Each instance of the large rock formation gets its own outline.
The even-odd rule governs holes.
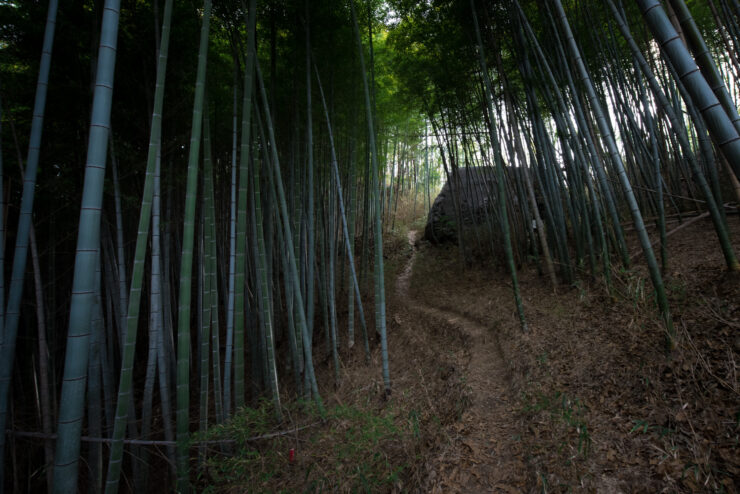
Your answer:
[[[460,206],[460,214],[462,221],[466,224],[479,224],[485,220],[486,209],[493,198],[493,189],[495,185],[494,170],[490,167],[474,167],[472,168],[459,168],[450,175],[450,179],[444,186],[436,198],[428,215],[424,238],[435,243],[457,240],[457,219],[453,197],[457,200]]]

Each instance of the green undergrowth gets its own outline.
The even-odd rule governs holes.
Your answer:
[[[580,457],[584,459],[588,457],[591,446],[591,440],[586,419],[586,408],[578,398],[573,398],[559,391],[548,394],[540,393],[535,397],[524,397],[524,413],[534,417],[539,417],[541,423],[549,420],[553,430],[559,430],[560,449],[567,450],[571,458]]]
[[[336,405],[328,409],[323,418],[312,403],[296,402],[283,406],[283,414],[290,422],[277,424],[271,402],[263,401],[257,408],[243,408],[226,423],[211,428],[202,440],[211,441],[208,445],[208,456],[199,469],[198,490],[206,493],[237,492],[263,493],[366,492],[388,491],[400,485],[400,480],[413,457],[403,453],[408,450],[408,444],[418,438],[418,422],[412,414],[403,418],[390,407],[378,411],[351,405]],[[215,441],[232,440],[222,448]]]
[[[621,267],[611,272],[616,281],[613,285],[613,294],[616,298],[626,302],[637,312],[649,309],[658,312],[658,306],[655,291],[645,273],[640,268],[625,269]],[[680,306],[688,302],[688,288],[685,281],[670,275],[664,275],[664,287],[671,306]]]
[[[587,421],[587,409],[581,400],[560,391],[521,395],[522,415],[529,426],[524,433],[527,437],[522,437],[525,453],[530,463],[535,468],[538,488],[544,492],[555,491],[570,492],[576,487],[570,483],[579,478],[579,483],[584,482],[587,475],[587,462],[591,452],[592,442]]]

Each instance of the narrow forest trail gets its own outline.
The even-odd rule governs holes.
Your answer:
[[[393,339],[392,374],[398,377],[395,392],[411,394],[414,407],[422,407],[438,418],[439,428],[427,427],[437,438],[427,441],[424,455],[410,480],[415,492],[587,492],[628,493],[723,491],[737,493],[737,407],[738,379],[733,329],[740,325],[740,279],[724,270],[720,249],[700,241],[713,233],[709,221],[696,222],[669,239],[671,250],[669,292],[680,347],[669,355],[665,351],[665,334],[644,281],[644,265],[625,273],[614,269],[615,284],[611,295],[597,282],[585,280],[554,292],[534,268],[519,272],[529,332],[521,333],[506,272],[482,261],[475,269],[461,269],[456,246],[430,244],[417,239],[417,232],[409,231],[398,268],[389,303],[389,338]],[[740,225],[733,224],[733,238],[740,238]]]
[[[489,328],[459,313],[434,307],[411,295],[410,285],[417,252],[417,231],[409,231],[408,238],[412,253],[397,279],[395,288],[398,305],[393,316],[406,318],[405,325],[424,340],[433,336],[425,334],[425,326],[417,322],[432,319],[457,330],[464,336],[465,348],[464,356],[459,363],[470,401],[459,420],[448,428],[448,441],[435,456],[429,458],[425,467],[425,485],[421,486],[424,492],[520,492],[511,484],[520,484],[527,468],[520,457],[521,447],[515,440],[517,427],[512,413],[510,375],[503,356],[496,324]]]

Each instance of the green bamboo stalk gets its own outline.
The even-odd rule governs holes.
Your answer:
[[[5,220],[4,207],[0,206],[0,356],[5,356],[5,255]],[[0,100],[0,205],[4,205],[4,186],[3,171],[2,148],[2,104]],[[0,494],[4,493],[4,451],[5,437],[0,438],[0,462],[2,462],[2,466],[0,466]],[[4,428],[5,424],[7,409],[5,399],[5,395],[0,395],[0,427]],[[2,375],[4,364],[0,363],[0,392],[6,393],[5,386],[2,382]],[[50,471],[47,475],[47,489],[50,494],[51,491],[53,478]],[[49,456],[50,445],[45,443],[45,455],[46,463],[50,465]],[[44,420],[44,432],[47,432],[48,420]],[[46,359],[46,354],[40,352],[40,359]],[[45,415],[44,419],[49,419]],[[48,389],[47,385],[44,389]]]
[[[724,256],[729,271],[736,271],[740,269],[740,265],[733,250],[726,227],[713,194],[697,162],[683,125],[659,84],[652,70],[632,37],[625,20],[617,9],[612,0],[606,0],[620,31],[643,73],[656,100],[668,119],[682,149],[684,156],[687,160],[695,180],[698,184],[704,195]],[[692,101],[687,101],[687,105],[693,106]],[[660,182],[655,186],[661,190]]]
[[[177,491],[182,494],[189,492],[189,436],[190,374],[190,340],[193,250],[194,238],[194,225],[197,199],[198,165],[203,117],[202,118],[205,87],[205,82],[211,9],[211,0],[204,0],[198,57],[197,73],[195,89],[186,189],[180,277],[177,342],[177,401],[176,420],[177,432],[176,437]]]
[[[659,230],[660,242],[661,264],[661,273],[665,274],[667,267],[667,255],[666,236],[665,213],[661,168],[661,164],[656,134],[657,132],[654,119],[650,109],[642,78],[638,74],[638,82],[641,88],[640,93],[645,115],[646,123],[650,138],[650,156],[653,165],[654,181],[653,185],[656,191],[656,200],[658,211],[658,218],[657,222]]]
[[[694,105],[699,109],[711,134],[721,151],[726,157],[736,176],[740,178],[740,136],[732,121],[707,82],[702,75],[696,63],[681,40],[658,0],[636,0],[650,30],[661,48],[661,52],[666,59],[670,61],[690,95]]]
[[[355,35],[358,48],[360,67],[363,83],[368,131],[368,145],[370,153],[372,168],[370,172],[372,176],[372,187],[371,191],[374,209],[375,275],[375,292],[376,296],[375,303],[375,317],[376,329],[380,335],[381,345],[382,372],[386,396],[390,395],[391,391],[386,328],[386,315],[384,281],[382,231],[381,217],[382,213],[379,195],[378,179],[379,173],[373,114],[373,106],[370,96],[371,92],[367,80],[362,43],[357,22],[354,5],[354,0],[350,0],[350,4]]]
[[[356,143],[353,135],[351,143],[351,153],[349,166],[348,189],[348,198],[347,207],[349,211],[347,220],[349,228],[348,235],[350,243],[350,250],[354,250],[356,205],[355,195],[356,181]],[[354,304],[355,296],[355,292],[351,287],[348,291],[348,346],[351,350],[355,343],[354,327],[355,317],[355,309]],[[353,272],[356,268],[353,259],[348,256],[348,261],[350,265],[350,283],[354,283],[356,276]],[[361,322],[364,326],[364,316]]]
[[[299,397],[304,392],[305,372],[305,366],[303,361],[304,351],[299,327],[295,322],[299,317],[296,312],[298,308],[291,278],[284,276],[290,272],[287,265],[287,255],[283,252],[281,257],[284,262],[283,269],[283,277],[285,281],[286,302],[288,317],[288,334],[292,352],[295,344],[295,351],[292,355],[292,361],[291,366],[294,370],[294,376],[296,380],[296,393]],[[304,187],[300,185],[301,174],[298,169],[296,154],[297,144],[294,140],[291,149],[290,178],[291,211],[293,220],[293,238],[286,241],[292,241],[293,248],[297,258],[303,261],[301,229],[303,218],[303,199]],[[299,278],[298,284],[305,294],[305,286],[303,278]],[[305,264],[301,262],[299,269],[302,277],[305,271]],[[296,135],[298,133],[298,119],[294,123]]]
[[[275,173],[273,183],[276,188],[280,215],[281,215],[285,238],[289,245],[285,245],[289,258],[289,266],[293,280],[298,307],[299,323],[304,346],[306,370],[309,376],[312,393],[321,413],[324,413],[323,403],[319,394],[314,371],[311,342],[309,335],[302,293],[298,282],[300,278],[298,273],[295,255],[292,244],[288,240],[293,238],[291,230],[291,223],[289,218],[281,174],[273,126],[266,92],[260,69],[259,62],[255,56],[255,67],[259,86],[269,139],[272,161],[271,165],[272,170],[267,169],[269,174]]]
[[[240,158],[236,234],[235,298],[234,307],[234,347],[233,351],[234,371],[234,408],[242,408],[245,403],[244,337],[245,325],[245,295],[244,291],[246,267],[247,223],[247,208],[248,164],[250,159],[252,98],[254,71],[254,55],[256,20],[256,0],[250,0],[248,12],[245,13],[247,26],[247,49],[244,73],[244,89],[242,105],[241,149]],[[254,380],[258,376],[252,376]]]
[[[165,301],[162,289],[162,271],[161,242],[160,235],[161,199],[160,195],[161,149],[161,144],[158,148],[154,177],[154,186],[152,206],[152,236],[150,296],[151,302],[150,313],[151,323],[155,333],[157,352],[157,366],[163,427],[165,439],[169,441],[174,441],[174,435],[172,422],[171,401],[171,375],[167,357],[169,353],[165,343],[164,305]],[[170,462],[172,473],[174,473],[175,456],[174,447],[167,446],[166,453]]]
[[[257,243],[256,214],[256,209],[254,187],[254,176],[251,172],[248,178],[249,208],[250,220],[249,225],[251,234],[249,237],[251,250],[254,254],[248,270],[250,279],[254,280],[255,293],[253,297],[255,308],[255,315],[248,312],[244,313],[249,323],[248,337],[251,366],[251,392],[253,405],[263,389],[264,377],[263,354],[262,350],[263,318],[257,316],[262,312],[262,285],[258,282],[257,269],[257,256],[259,251]],[[247,309],[249,300],[247,297]]]
[[[31,124],[31,128],[19,214],[15,246],[6,308],[3,304],[3,324],[0,328],[0,431],[5,431],[10,400],[10,384],[15,354],[15,348],[25,274],[37,174],[48,84],[58,5],[58,0],[50,0],[49,2]],[[5,434],[0,432],[0,494],[4,491],[5,482],[4,469],[8,462],[4,461]]]
[[[91,120],[76,252],[64,373],[59,411],[54,473],[54,493],[76,492],[77,488],[81,430],[84,410],[90,335],[95,281],[95,267],[100,246],[100,221],[114,77],[120,4],[119,0],[106,0],[101,27],[96,80],[93,99]]]
[[[150,291],[151,307],[150,311],[148,337],[146,374],[145,377],[144,392],[142,400],[141,424],[141,439],[147,440],[151,433],[153,406],[154,389],[157,373],[157,331],[159,331],[157,319],[158,317],[154,310],[154,306],[158,303],[155,299],[155,294]],[[148,478],[148,470],[146,467],[139,477],[135,479],[135,490],[143,490]],[[140,460],[143,465],[149,464],[149,453],[148,449],[144,448],[140,452]]]
[[[629,256],[613,194],[610,186],[600,157],[588,128],[583,128],[583,134],[592,160],[592,164],[597,176],[601,190],[612,224],[612,228],[617,241],[617,246],[624,266],[629,267]],[[543,53],[539,43],[524,12],[517,1],[513,2],[517,8],[521,22],[527,36],[535,49],[535,53],[541,65],[545,70],[553,90],[558,97],[559,89],[549,64]],[[573,98],[573,105],[576,118],[582,128],[585,123],[585,116],[578,98]],[[602,255],[606,264],[604,270],[608,278],[609,275],[608,259],[606,243],[602,241]],[[575,86],[572,82],[570,70],[564,70],[571,90],[575,95]],[[558,53],[564,58],[559,42],[557,45]],[[566,108],[563,102],[561,108]],[[575,133],[573,128],[570,133]]]
[[[364,346],[367,359],[370,358],[368,337],[358,280],[355,267],[352,244],[352,236],[353,230],[348,227],[347,217],[345,211],[340,177],[334,143],[334,139],[327,105],[318,71],[318,67],[314,65],[326,122],[330,146],[331,160],[335,180],[337,189],[339,206],[345,242],[346,251],[350,268],[350,275],[354,290],[361,326]]]
[[[3,273],[0,276],[0,356],[3,348],[5,325],[5,243],[5,222],[4,207],[0,211],[0,239],[4,239],[0,243],[0,273]],[[0,90],[0,205],[4,204],[4,190],[3,167],[2,142],[2,121],[3,113],[2,109],[1,92]],[[0,482],[2,482],[3,475],[0,471]],[[0,448],[0,456],[3,451]]]
[[[123,457],[123,441],[129,414],[129,407],[132,401],[132,384],[136,342],[147,245],[152,214],[152,203],[154,191],[154,176],[161,137],[161,117],[164,98],[164,87],[170,31],[170,23],[172,8],[172,0],[166,0],[160,45],[155,92],[155,102],[153,111],[147,160],[146,175],[137,232],[137,237],[126,321],[125,342],[122,351],[121,370],[114,428],[106,484],[106,494],[115,494],[118,488]]]
[[[298,310],[296,300],[293,292],[292,281],[290,277],[290,270],[288,266],[288,257],[283,246],[284,241],[284,236],[281,229],[278,227],[278,241],[280,248],[280,258],[283,274],[285,293],[286,312],[288,320],[288,325],[287,329],[291,361],[291,367],[293,371],[296,393],[299,394],[303,392],[302,365],[303,350],[298,348],[298,342],[300,339],[300,332],[295,322],[298,318],[296,311]],[[270,199],[275,203],[275,194],[270,193]],[[294,249],[297,249],[296,242],[294,241]]]
[[[582,83],[587,92],[590,103],[600,131],[607,147],[610,158],[617,174],[632,215],[634,225],[644,253],[653,285],[656,292],[657,303],[668,331],[668,343],[671,348],[675,345],[674,334],[671,318],[662,278],[648,235],[629,180],[626,174],[624,166],[611,130],[603,112],[601,102],[597,96],[592,82],[578,48],[560,0],[552,0],[560,25],[562,29]]]
[[[315,232],[314,181],[313,146],[312,108],[311,73],[311,66],[309,0],[305,1],[306,26],[306,94],[307,116],[307,193],[307,250],[306,269],[307,273],[306,302],[307,330],[311,341],[313,333],[315,306]]]
[[[93,313],[91,321],[91,336],[89,340],[90,347],[89,351],[88,372],[89,376],[87,386],[88,428],[89,434],[99,438],[102,434],[101,395],[101,367],[100,354],[103,331],[103,319],[101,289],[101,278],[100,255],[98,255],[95,277],[95,287]],[[103,465],[102,448],[100,444],[90,444],[88,451],[88,466],[90,473],[88,492],[98,494],[101,490],[102,485]]]
[[[333,179],[333,174],[330,174],[328,185],[326,208],[324,211],[324,231],[325,241],[328,246],[328,258],[325,258],[327,274],[327,300],[329,304],[330,326],[332,356],[334,367],[335,386],[339,387],[340,381],[340,367],[338,349],[339,344],[338,339],[338,327],[336,312],[336,296],[335,285],[336,275],[335,271],[336,259],[336,245],[334,233],[335,218],[336,198],[335,194],[336,186]]]
[[[537,227],[537,234],[545,261],[546,269],[554,292],[556,291],[558,282],[549,249],[544,222],[542,220],[536,200],[536,196],[530,174],[530,167],[527,163],[527,157],[524,152],[521,141],[521,134],[518,128],[519,123],[515,113],[508,84],[506,84],[505,94],[506,92],[505,102],[509,112],[509,117],[517,128],[514,129],[514,143],[515,153],[518,157],[522,167],[522,173],[526,187],[527,196],[530,202],[530,206],[535,223]],[[534,245],[537,245],[533,238]]]
[[[202,260],[200,273],[202,293],[201,323],[199,336],[200,340],[199,356],[200,360],[199,411],[199,434],[205,434],[208,424],[208,415],[209,407],[208,403],[210,368],[210,351],[212,323],[213,316],[212,311],[213,303],[211,298],[212,294],[212,286],[210,250],[213,221],[211,216],[212,208],[210,201],[213,191],[213,168],[211,157],[210,123],[208,115],[208,105],[206,101],[203,116],[203,169],[203,183],[202,216],[203,234],[200,251]],[[205,447],[199,447],[199,466],[202,466],[205,459]]]
[[[555,249],[558,258],[563,279],[567,283],[572,280],[571,264],[568,252],[566,226],[562,220],[561,207],[561,201],[555,199],[559,195],[553,187],[551,176],[545,170],[549,171],[552,167],[547,165],[547,161],[552,159],[551,144],[543,131],[543,124],[538,101],[531,84],[526,84],[525,91],[529,118],[532,123],[532,143],[527,142],[532,158],[532,172],[538,177],[543,194],[543,203],[545,216],[550,227],[550,232],[554,239]],[[525,53],[519,64],[519,71],[526,80],[533,80],[532,68],[529,59]],[[520,9],[520,21],[535,48],[539,45],[531,30],[527,19]],[[547,73],[550,68],[543,56],[538,59],[541,68]],[[521,50],[525,49],[521,33],[517,31],[517,40]],[[533,152],[533,146],[538,152]],[[554,80],[554,76],[550,80]]]
[[[470,6],[472,14],[478,48],[479,61],[485,88],[485,102],[489,117],[488,126],[489,134],[494,155],[496,179],[498,190],[499,211],[504,243],[504,249],[511,278],[515,302],[522,331],[528,331],[521,298],[512,248],[504,180],[504,168],[498,136],[494,128],[493,115],[492,88],[485,59],[475,7],[474,0],[470,0]]]
[[[105,344],[101,352],[101,366],[103,370],[103,398],[105,421],[105,430],[107,437],[111,434],[114,422],[116,389],[115,384],[114,369],[116,358],[114,354],[115,344],[118,343],[115,329],[117,325],[117,316],[114,306],[115,283],[114,264],[111,253],[114,249],[110,234],[105,234],[107,230],[105,221],[103,223],[104,232],[101,251],[104,274],[103,278],[106,282],[106,323]]]
[[[707,45],[702,36],[684,0],[670,0],[670,4],[676,13],[689,47],[705,79],[716,96],[733,124],[737,132],[740,133],[740,116],[724,81],[721,76]]]
[[[273,314],[269,295],[271,290],[266,251],[260,179],[260,160],[254,160],[252,166],[257,241],[257,264],[256,269],[257,281],[261,287],[261,295],[262,299],[260,316],[263,329],[263,335],[265,347],[263,354],[267,372],[266,377],[277,421],[282,421],[282,411],[281,407],[274,345]],[[267,183],[271,185],[271,178],[268,170]],[[289,241],[283,238],[282,247],[290,248],[284,244]],[[262,123],[258,113],[256,113],[258,124]]]
[[[116,223],[116,245],[117,257],[118,279],[118,292],[121,310],[119,324],[121,334],[124,339],[126,334],[127,318],[125,311],[128,306],[128,298],[126,276],[126,266],[124,248],[124,238],[121,199],[117,161],[115,155],[112,131],[109,134],[109,152],[114,189],[114,203]]]
[[[213,372],[213,394],[215,418],[218,424],[224,421],[223,402],[223,397],[221,385],[220,356],[220,338],[219,315],[218,277],[217,238],[214,183],[213,171],[210,147],[210,127],[206,118],[206,133],[207,139],[203,139],[206,146],[205,150],[207,161],[204,161],[205,175],[207,183],[205,192],[206,204],[206,232],[209,238],[205,248],[206,258],[206,274],[209,278],[210,292],[209,296],[210,304],[211,339],[211,357]]]
[[[573,97],[573,107],[577,124],[582,130],[581,135],[585,145],[580,154],[579,161],[582,161],[582,172],[587,178],[586,183],[594,210],[601,247],[603,269],[607,290],[611,291],[611,265],[606,230],[602,221],[602,206],[599,200],[597,190],[588,171],[588,163],[596,172],[601,196],[606,204],[607,214],[611,217],[613,237],[617,246],[624,267],[628,267],[630,261],[624,236],[615,202],[615,195],[607,178],[605,170],[599,152],[596,148],[591,131],[582,106],[580,97]],[[562,46],[559,42],[556,47],[566,76],[568,85],[572,96],[578,95],[571,71],[566,64],[566,57]],[[567,120],[572,127],[572,134],[576,134],[574,124]]]
[[[32,224],[29,234],[35,293],[39,364],[39,379],[42,429],[45,434],[52,434],[53,430],[52,405],[53,398],[49,380],[49,350],[47,340],[47,328],[43,288],[35,230]],[[54,447],[52,441],[48,440],[44,442],[44,455],[46,470],[47,492],[51,493],[53,486],[53,473]],[[0,238],[3,238],[1,231]],[[0,185],[2,180],[0,175]]]
[[[236,254],[237,174],[238,167],[237,156],[238,110],[238,80],[237,59],[235,53],[234,58],[233,118],[232,151],[231,189],[230,207],[229,256],[228,295],[226,317],[226,345],[224,359],[223,395],[224,405],[224,417],[228,418],[231,414],[232,392],[233,343],[234,337],[235,301],[235,290]]]

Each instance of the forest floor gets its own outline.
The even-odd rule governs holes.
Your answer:
[[[507,366],[501,345],[497,320],[491,327],[488,322],[473,318],[458,309],[479,289],[472,284],[465,287],[444,284],[444,293],[447,303],[442,303],[432,295],[416,289],[428,276],[423,266],[414,270],[418,244],[416,231],[409,231],[408,239],[413,251],[403,272],[398,276],[395,292],[395,321],[400,325],[431,319],[453,328],[464,336],[464,352],[450,353],[456,367],[461,369],[468,405],[457,421],[450,426],[447,435],[448,442],[432,454],[422,468],[419,489],[428,492],[518,492],[515,486],[524,483],[525,466],[520,455],[521,449],[516,441],[517,431],[511,391],[511,372]],[[419,340],[422,345],[432,335],[425,335],[422,325],[417,334],[428,336]],[[417,283],[411,288],[412,276]]]
[[[658,319],[649,284],[640,265],[629,272],[617,270],[611,296],[603,286],[579,284],[552,292],[544,277],[526,268],[519,273],[529,331],[522,333],[516,314],[509,277],[500,270],[483,268],[461,270],[457,249],[419,243],[397,285],[395,313],[408,323],[418,314],[446,323],[464,335],[465,348],[457,362],[471,402],[459,419],[447,428],[448,441],[427,458],[416,488],[423,492],[631,492],[737,492],[740,479],[740,384],[736,364],[740,351],[740,278],[726,273],[710,222],[703,220],[678,231],[668,239],[669,267],[665,276],[676,330],[676,349],[669,354],[665,349],[666,333]],[[423,342],[434,338],[419,324],[413,324]],[[740,238],[738,219],[730,216],[734,239]]]
[[[230,492],[365,492],[491,492],[514,493],[555,492],[740,492],[740,382],[736,365],[740,351],[740,276],[727,274],[710,222],[701,219],[668,237],[668,268],[665,278],[674,320],[676,350],[666,352],[666,333],[658,315],[644,268],[638,264],[631,270],[614,269],[611,295],[601,283],[585,281],[553,290],[534,267],[520,269],[520,284],[529,331],[523,334],[516,315],[509,276],[502,270],[486,264],[462,270],[457,246],[434,246],[418,239],[416,231],[400,231],[388,236],[385,246],[388,338],[392,395],[384,397],[378,343],[371,337],[371,362],[365,363],[360,335],[353,350],[342,342],[340,384],[322,391],[329,418],[317,426],[315,417],[296,412],[292,420],[302,430],[248,446],[255,454],[232,467],[243,474],[229,477],[221,464],[219,474],[211,477],[211,487],[224,486]],[[320,382],[332,382],[331,353],[316,365]],[[730,216],[733,239],[740,239],[740,222]],[[338,319],[346,321],[346,307]]]

